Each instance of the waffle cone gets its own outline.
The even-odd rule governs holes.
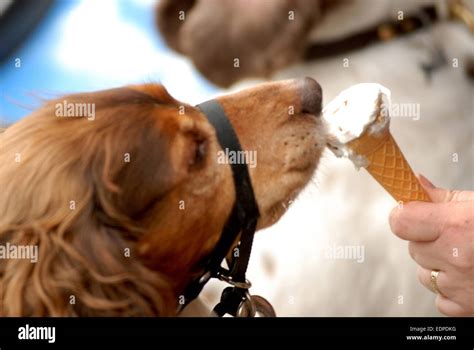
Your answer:
[[[364,156],[368,161],[366,169],[376,181],[382,185],[392,196],[396,200],[400,202],[419,201],[431,201],[419,182],[391,134],[387,126],[383,131],[376,133],[369,133],[367,129],[360,137],[348,143],[348,147],[356,154]]]

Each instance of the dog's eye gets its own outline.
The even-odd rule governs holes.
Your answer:
[[[194,149],[189,162],[190,166],[198,166],[203,163],[205,159],[207,154],[208,144],[207,140],[203,139],[196,139],[194,143]]]

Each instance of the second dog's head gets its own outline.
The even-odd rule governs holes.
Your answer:
[[[199,271],[199,264],[214,248],[235,201],[234,186],[228,154],[219,144],[215,131],[200,110],[172,98],[161,85],[149,84],[67,96],[51,102],[0,134],[0,185],[3,191],[0,201],[0,244],[39,246],[38,261],[0,260],[0,283],[2,287],[0,310],[1,315],[171,315],[176,308],[177,296]],[[261,216],[257,228],[268,227],[281,217],[289,200],[293,199],[308,182],[316,168],[326,141],[319,115],[321,111],[321,89],[314,80],[307,78],[265,84],[218,98],[237,134],[244,151]]]

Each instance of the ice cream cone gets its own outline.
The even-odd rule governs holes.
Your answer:
[[[370,132],[369,129],[365,130],[360,137],[349,142],[346,146],[356,154],[365,157],[367,161],[365,168],[377,182],[379,182],[398,202],[421,201],[431,201],[419,182],[391,134],[387,124],[387,127],[377,132]]]
[[[353,86],[343,91],[324,108],[323,113],[324,119],[327,123],[329,132],[328,146],[337,157],[348,157],[357,168],[364,167],[372,176],[378,182],[399,202],[420,201],[430,201],[429,197],[421,186],[419,182],[391,134],[389,129],[390,119],[390,90],[380,84],[372,83],[361,83]]]

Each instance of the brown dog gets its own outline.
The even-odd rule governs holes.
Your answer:
[[[174,100],[161,85],[149,84],[67,96],[52,101],[0,134],[0,247],[38,247],[37,263],[18,256],[0,259],[0,316],[110,316],[175,315],[178,297],[188,283],[200,272],[199,262],[212,251],[234,203],[234,188],[230,165],[216,161],[216,153],[221,150],[213,128],[199,109]],[[311,178],[326,143],[324,127],[318,117],[321,111],[321,89],[313,79],[306,78],[265,84],[218,98],[230,119],[245,151],[257,151],[257,166],[249,169],[261,215],[257,228],[266,227],[276,222],[285,211],[285,203],[294,198]],[[94,116],[80,117],[74,107],[93,106]],[[70,106],[75,114],[64,113]]]

